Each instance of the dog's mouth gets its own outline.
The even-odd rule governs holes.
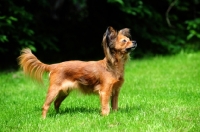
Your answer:
[[[126,52],[130,52],[134,50],[137,46],[136,45],[129,48],[126,48]]]

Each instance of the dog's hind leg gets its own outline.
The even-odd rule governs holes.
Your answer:
[[[62,102],[69,94],[69,92],[67,93],[62,92],[64,91],[60,91],[55,101],[54,102],[54,107],[57,113],[59,112],[59,108]]]
[[[46,118],[46,115],[51,104],[58,94],[60,89],[59,90],[59,86],[53,85],[54,86],[50,86],[47,94],[45,102],[42,109],[42,117],[45,118]]]

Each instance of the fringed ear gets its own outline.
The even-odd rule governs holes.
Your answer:
[[[106,34],[106,40],[109,47],[112,48],[114,46],[112,42],[117,36],[117,33],[113,27],[108,27],[105,34]]]
[[[125,29],[121,29],[119,32],[119,34],[121,34],[129,38],[129,39],[133,39],[131,38],[130,29],[128,28],[123,28]]]
[[[112,57],[111,48],[114,48],[114,41],[117,36],[117,33],[113,27],[108,27],[103,37],[103,41],[102,43],[105,55],[108,61],[110,61],[112,64],[114,60],[113,60],[114,58]]]

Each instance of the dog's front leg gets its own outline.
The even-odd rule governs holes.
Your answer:
[[[120,90],[121,87],[124,81],[124,80],[122,77],[119,82],[118,80],[118,82],[114,84],[114,87],[112,91],[111,102],[112,110],[117,111],[118,107],[118,98]]]
[[[101,115],[103,116],[107,116],[108,115],[110,111],[109,102],[111,94],[111,88],[108,88],[108,89],[101,91],[100,92],[101,109]]]
[[[112,92],[111,101],[112,110],[117,111],[118,107],[118,99],[119,93],[119,89],[117,89]]]

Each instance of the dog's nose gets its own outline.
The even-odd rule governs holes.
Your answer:
[[[137,45],[137,42],[136,41],[132,41],[134,47],[138,46]]]

